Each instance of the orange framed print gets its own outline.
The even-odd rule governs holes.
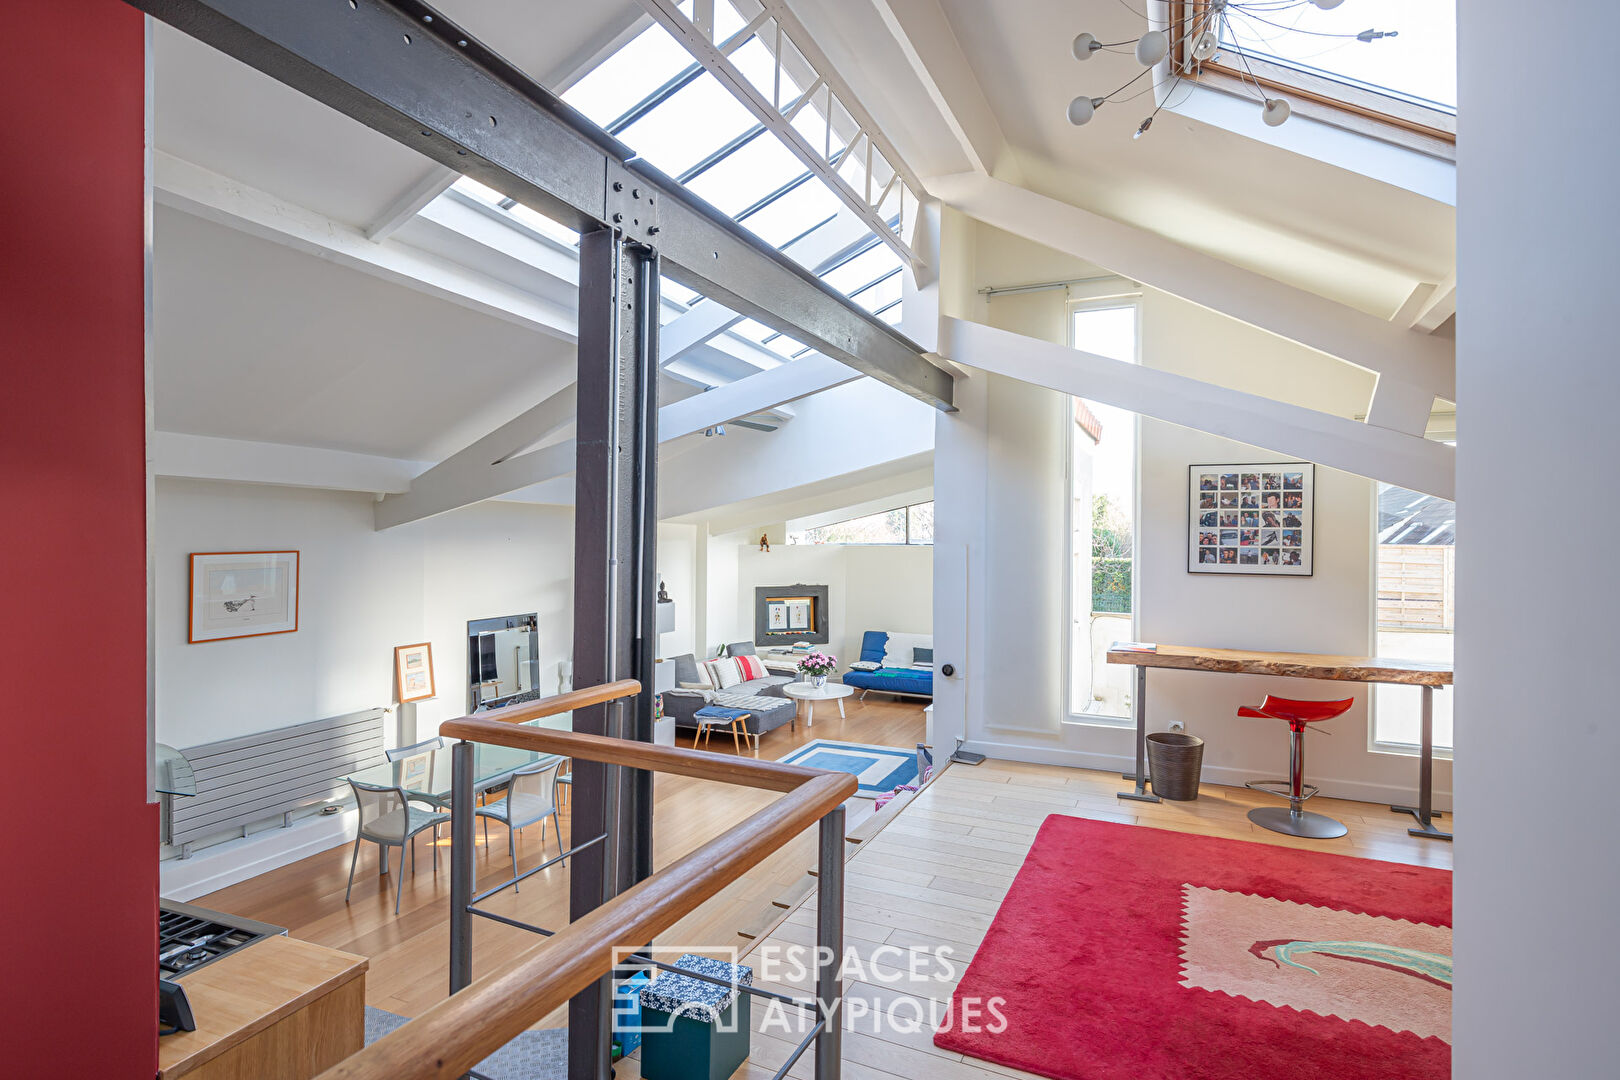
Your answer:
[[[395,653],[398,699],[402,704],[436,697],[436,691],[430,643],[425,642],[416,644],[395,647]]]
[[[193,643],[294,632],[298,627],[299,601],[299,551],[266,551],[256,552],[191,553],[190,558],[190,598],[188,640]]]

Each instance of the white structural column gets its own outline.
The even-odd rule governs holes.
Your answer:
[[[930,191],[954,207],[988,224],[1099,265],[1121,275],[1403,383],[1409,383],[1435,396],[1456,400],[1453,342],[1413,330],[1242,268],[1148,232],[1019,187],[975,173],[929,179]]]
[[[1551,109],[1526,89],[1613,66],[1613,36],[1586,23],[1593,9],[1579,0],[1545,0],[1532,10],[1538,26],[1571,28],[1554,48],[1515,48],[1510,78],[1503,78],[1502,44],[1521,40],[1528,8],[1512,0],[1470,0],[1458,9],[1460,99],[1470,118],[1458,147],[1458,408],[1468,424],[1459,445],[1455,741],[1456,845],[1453,1076],[1470,1080],[1614,1076],[1620,1056],[1620,1025],[1613,1019],[1620,983],[1614,944],[1620,937],[1620,858],[1615,858],[1615,798],[1604,767],[1620,759],[1620,725],[1615,718],[1615,613],[1620,604],[1620,506],[1605,483],[1620,457],[1620,365],[1616,364],[1614,283],[1620,274],[1620,205],[1613,193],[1620,162],[1620,125],[1585,108]],[[1526,495],[1533,506],[1556,508],[1550,543],[1538,545],[1522,528],[1498,527]],[[1543,577],[1529,566],[1543,548],[1556,556],[1557,577]],[[1550,800],[1513,798],[1528,783],[1553,789]]]
[[[1450,446],[1333,415],[1218,386],[1177,374],[1107,358],[964,320],[942,318],[939,352],[954,361],[1076,396],[1082,396],[1143,415],[1449,499],[1453,498],[1455,449]]]

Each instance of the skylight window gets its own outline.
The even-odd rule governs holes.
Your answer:
[[[713,75],[706,72],[675,92],[619,133],[619,137],[645,159],[671,177],[676,177],[755,126],[752,115]]]
[[[1456,0],[1357,0],[1327,9],[1294,0],[1226,6],[1207,0],[1176,0],[1171,7],[1172,24],[1185,28],[1176,38],[1175,68],[1182,76],[1253,99],[1286,99],[1294,113],[1442,158],[1455,160],[1456,102]],[[1209,29],[1216,40],[1207,51],[1198,43]]]
[[[1229,20],[1222,25],[1221,45],[1240,50],[1245,57],[1262,59],[1299,71],[1455,114],[1456,108],[1456,21],[1454,0],[1360,0],[1327,11],[1311,6],[1276,12],[1275,18],[1253,15],[1241,20]],[[1381,36],[1362,41],[1359,36],[1369,29]]]

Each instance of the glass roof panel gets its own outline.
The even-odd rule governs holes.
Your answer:
[[[1450,112],[1456,111],[1456,0],[1359,0],[1329,11],[1311,5],[1257,13],[1233,13],[1222,25],[1222,44],[1286,66]],[[1369,41],[1358,40],[1356,36],[1369,28],[1394,33]]]
[[[888,246],[880,241],[827,273],[822,278],[827,284],[847,295],[853,290],[858,290],[872,283],[885,275],[901,268],[900,257]]]
[[[681,44],[658,24],[654,23],[586,74],[561,96],[565,102],[579,110],[599,126],[605,127],[639,103],[694,63],[692,57]]]
[[[768,132],[764,132],[688,182],[688,188],[729,216],[734,216],[805,172],[804,166],[782,142]]]
[[[742,224],[771,245],[780,247],[837,215],[842,203],[818,177],[812,177],[758,211],[741,220]]]
[[[899,299],[902,294],[902,276],[897,268],[895,272],[877,283],[852,295],[851,299],[869,311],[876,311]]]
[[[797,100],[802,93],[802,89],[787,70],[781,71],[780,98],[773,97],[777,91],[776,79],[777,75],[775,57],[757,33],[731,54],[732,61],[753,86],[769,101],[778,101],[781,108]]]
[[[620,138],[642,157],[670,176],[676,176],[754,126],[753,117],[737,98],[710,73],[705,72],[620,133]]]

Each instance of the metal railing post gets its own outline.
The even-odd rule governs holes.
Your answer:
[[[458,740],[452,748],[452,835],[450,915],[449,988],[452,995],[472,982],[472,915],[470,909],[475,886],[474,795],[473,786],[474,744]]]
[[[839,1080],[841,1073],[842,984],[841,975],[844,944],[843,932],[845,811],[841,804],[821,819],[819,827],[817,914],[817,968],[816,993],[818,1014],[824,1025],[815,1043],[815,1080]]]

